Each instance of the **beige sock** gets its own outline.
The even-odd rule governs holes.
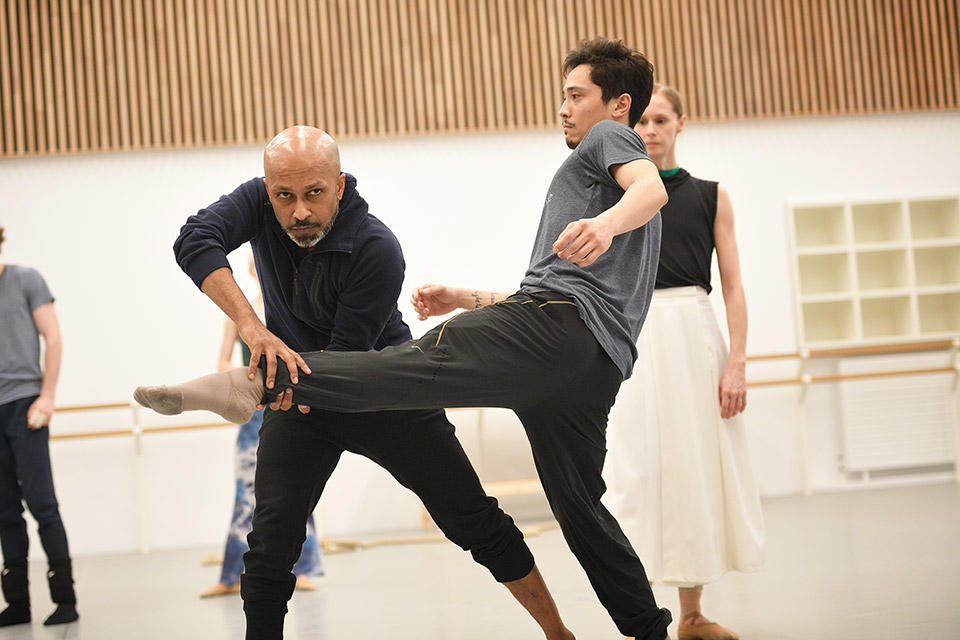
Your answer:
[[[184,411],[199,410],[207,410],[216,413],[228,421],[239,424],[245,423],[251,419],[263,394],[263,377],[259,369],[253,381],[248,378],[246,368],[236,368],[231,370],[207,375],[178,385],[168,386],[142,386],[135,389],[134,398],[139,404],[164,415],[177,415]]]

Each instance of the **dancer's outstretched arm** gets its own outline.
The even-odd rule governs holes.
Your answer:
[[[419,320],[425,320],[430,316],[444,315],[458,309],[476,309],[505,300],[512,293],[487,291],[453,287],[435,284],[426,284],[415,288],[411,297],[411,302],[418,314]]]
[[[650,221],[669,200],[655,165],[644,158],[611,167],[611,175],[624,190],[624,194],[614,206],[597,216],[570,222],[553,245],[554,254],[583,268],[590,265],[610,248],[614,236],[636,229]]]

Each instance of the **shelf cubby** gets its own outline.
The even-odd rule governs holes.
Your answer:
[[[802,346],[839,346],[960,335],[960,195],[925,195],[913,197],[805,204],[792,207],[790,216],[799,339]]]
[[[908,203],[910,216],[911,236],[915,239],[960,238],[960,200],[955,198],[913,200]]]
[[[847,253],[835,253],[831,254],[799,255],[800,275],[800,291],[802,295],[849,292],[851,288],[849,257]]]
[[[914,255],[916,270],[916,280],[918,286],[946,285],[960,284],[960,244],[953,246],[914,248]]]
[[[853,228],[854,242],[858,244],[901,241],[906,241],[906,231],[902,206],[900,202],[879,202],[877,203],[865,203],[852,205]]]
[[[824,206],[811,206],[794,208],[794,219],[796,243],[798,247],[809,247],[843,245],[848,242],[843,205],[828,205]]]
[[[882,289],[902,288],[909,285],[909,276],[906,250],[886,250],[884,251],[872,251],[858,252],[856,256],[859,290],[864,291]]]
[[[803,321],[807,340],[811,342],[825,342],[851,340],[856,337],[853,300],[847,300],[823,302],[806,302],[802,304]]]
[[[912,334],[914,329],[912,319],[909,296],[905,295],[897,297],[880,297],[861,300],[861,313],[864,338],[881,338],[906,335]]]
[[[918,304],[920,329],[923,334],[938,333],[953,333],[960,332],[960,292],[938,294],[922,294],[918,296]]]

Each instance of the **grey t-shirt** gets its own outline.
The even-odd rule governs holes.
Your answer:
[[[568,224],[579,219],[596,217],[618,202],[625,192],[609,173],[612,166],[638,159],[648,159],[643,141],[635,131],[623,124],[607,119],[594,125],[554,175],[547,195],[528,270],[520,288],[532,291],[547,290],[569,296],[577,301],[580,316],[626,379],[630,377],[637,353],[635,344],[648,309],[655,283],[661,236],[661,221],[659,213],[646,224],[635,230],[615,236],[609,249],[590,266],[583,268],[556,256],[552,250],[553,244]]]
[[[14,265],[7,265],[0,274],[0,405],[39,394],[42,386],[42,373],[40,365],[40,353],[39,334],[31,314],[42,305],[53,301],[53,297],[41,275],[35,269]]]

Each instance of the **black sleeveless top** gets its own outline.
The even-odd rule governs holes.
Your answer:
[[[655,289],[691,286],[701,286],[709,293],[711,289],[711,261],[714,248],[714,225],[717,209],[717,182],[697,179],[681,168],[677,173],[662,179],[670,201],[661,209],[662,232],[659,264]]]

